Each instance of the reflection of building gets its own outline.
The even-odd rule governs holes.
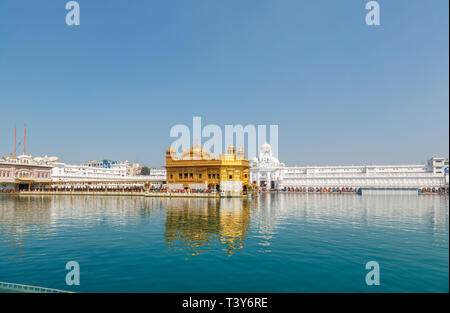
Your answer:
[[[244,154],[243,148],[239,149],[236,156],[235,149],[231,144],[226,153],[220,156],[220,158],[211,158],[210,153],[203,150],[200,146],[196,145],[188,151],[183,151],[181,159],[176,156],[176,152],[172,147],[166,151],[166,161],[167,181],[169,189],[181,189],[186,188],[207,190],[206,189],[236,192],[240,192],[246,189],[249,178],[249,163]]]
[[[441,187],[448,184],[448,159],[440,158],[432,158],[425,164],[403,165],[371,165],[349,166],[315,166],[291,167],[279,162],[272,154],[272,150],[269,144],[265,143],[260,148],[258,158],[253,159],[251,163],[251,182],[272,189],[297,188],[313,187],[322,188],[359,188],[363,187],[368,188],[410,188]]]
[[[47,182],[51,181],[51,166],[40,164],[33,160],[31,156],[27,155],[21,155],[17,157],[9,156],[0,160],[0,191],[13,191],[19,189],[29,189],[34,185],[32,184]]]
[[[246,237],[250,222],[251,217],[249,200],[245,199],[241,200],[237,199],[223,199],[220,203],[220,227],[221,231],[220,242],[226,245],[226,249],[229,254],[233,253],[234,250],[243,248],[244,238]]]
[[[256,202],[257,210],[252,211],[252,230],[260,235],[260,245],[268,249],[272,242],[274,235],[282,230],[295,219],[301,220],[302,224],[332,224],[338,221],[352,225],[371,226],[378,225],[385,227],[386,223],[402,225],[408,228],[412,225],[420,225],[432,233],[441,235],[448,234],[449,225],[448,204],[448,198],[436,196],[415,197],[401,195],[371,196],[346,195],[341,197],[330,194],[312,194],[304,195],[292,193],[262,193]],[[308,234],[307,228],[301,230]]]
[[[216,200],[198,199],[172,199],[166,202],[166,230],[165,235],[167,244],[174,250],[188,250],[190,254],[195,255],[202,253],[210,247],[212,241],[218,239],[220,243],[224,244],[224,250],[231,254],[237,249],[241,249],[250,224],[250,202],[246,199],[232,199],[227,199]]]

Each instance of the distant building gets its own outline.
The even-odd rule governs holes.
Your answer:
[[[165,169],[155,168],[150,168],[150,174],[149,176],[152,181],[161,181],[165,183],[166,183],[166,171]]]
[[[0,192],[11,191],[16,191],[19,189],[31,189],[37,184],[51,181],[51,172],[52,166],[41,164],[32,159],[31,155],[21,155],[16,157],[10,156],[0,159]]]
[[[55,181],[147,181],[151,183],[159,185],[165,183],[165,171],[163,176],[157,169],[151,170],[150,175],[140,175],[140,169],[139,164],[126,161],[123,164],[115,161],[107,163],[102,161],[91,161],[86,163],[82,163],[78,165],[67,164],[59,162],[53,162],[52,175],[52,180]]]
[[[279,190],[287,188],[437,188],[448,185],[448,158],[436,157],[430,159],[425,164],[379,165],[337,166],[287,166],[272,155],[272,150],[269,144],[265,143],[260,147],[258,158],[254,158],[251,162],[250,178],[251,182],[267,189],[275,189]]]
[[[434,174],[445,174],[447,168],[447,174],[448,172],[448,158],[438,157],[434,157],[427,161],[428,170],[429,169],[431,169],[432,170]]]
[[[134,176],[141,175],[142,166],[139,165],[139,163],[131,163],[127,161],[124,162],[124,163],[126,167],[127,175],[128,176]]]
[[[83,163],[80,163],[81,166],[99,168],[111,168],[119,163],[119,162],[111,160],[91,160],[91,161]]]
[[[78,165],[69,165],[73,170],[67,170],[72,173],[74,169],[78,170],[78,169],[82,172],[99,174],[105,176],[123,177],[126,176],[137,176],[141,174],[142,167],[137,163],[132,163],[126,160],[126,161],[122,163],[114,160],[90,160],[92,161],[81,163]],[[94,170],[85,170],[89,168],[96,169]]]
[[[94,160],[76,165],[59,162],[57,157],[39,157],[33,158],[25,153],[26,132],[26,128],[24,125],[23,154],[17,157],[16,156],[17,147],[16,142],[16,129],[14,129],[14,156],[10,156],[0,159],[0,191],[17,191],[17,189],[34,188],[39,188],[39,184],[43,184],[52,182],[73,181],[82,182],[99,181],[103,182],[114,181],[144,182],[148,185],[160,185],[166,182],[164,173],[155,169],[149,176],[139,175],[141,168],[139,164],[126,161],[122,163],[112,160]]]
[[[75,180],[79,181],[98,180],[102,181],[113,180],[122,180],[127,178],[127,167],[123,164],[115,164],[110,167],[106,167],[100,166],[101,167],[85,165],[86,163],[79,165],[74,165],[57,162],[54,162],[52,170],[52,181],[73,181]]]

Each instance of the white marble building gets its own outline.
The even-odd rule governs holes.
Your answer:
[[[150,173],[149,177],[151,181],[163,182],[165,183],[167,178],[166,177],[166,170],[161,168],[150,168]]]
[[[57,161],[57,157],[47,157],[35,158],[35,161],[39,164],[44,164],[52,167],[51,172],[51,180],[56,182],[61,181],[140,181],[144,182],[148,181],[157,185],[164,183],[166,179],[165,169],[158,169],[154,168],[150,169],[150,175],[146,176],[142,175],[131,175],[130,167],[134,163],[125,162],[121,163],[117,162],[108,162],[107,167],[103,161],[91,161],[87,163],[77,164],[68,164]]]
[[[260,147],[258,158],[254,158],[251,162],[250,178],[252,183],[271,189],[298,188],[419,188],[438,188],[448,185],[448,158],[431,158],[426,164],[403,165],[371,165],[349,166],[305,166],[301,167],[293,166],[287,166],[272,155],[272,150],[269,144],[265,143]]]
[[[52,169],[52,181],[74,181],[97,180],[124,180],[127,176],[127,172],[126,167],[120,165],[109,168],[91,167],[83,165],[75,165],[60,163],[54,163],[54,167]]]

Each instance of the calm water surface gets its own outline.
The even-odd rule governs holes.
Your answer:
[[[0,196],[0,281],[19,283],[82,292],[449,292],[449,197],[433,196],[385,196],[264,194],[256,200],[238,199],[179,199],[130,197],[34,196]],[[381,286],[367,286],[365,282],[365,264],[372,260],[378,261],[381,271]],[[65,264],[70,260],[78,261],[81,269],[81,286],[67,286]]]

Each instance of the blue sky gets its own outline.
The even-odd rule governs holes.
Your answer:
[[[153,166],[164,165],[164,150],[175,140],[169,137],[170,128],[176,124],[192,125],[192,116],[202,116],[203,124],[279,124],[279,159],[288,164],[297,165],[411,163],[421,162],[432,156],[447,156],[449,148],[449,19],[448,0],[422,1],[381,1],[381,27],[365,25],[365,1],[235,0],[110,1],[80,0],[81,26],[75,27],[65,25],[65,0],[26,1],[22,0],[0,0],[0,156],[13,152],[13,127],[17,125],[20,138],[23,124],[27,123],[27,151],[33,155],[57,155],[62,161],[75,162],[104,158],[135,161]]]

